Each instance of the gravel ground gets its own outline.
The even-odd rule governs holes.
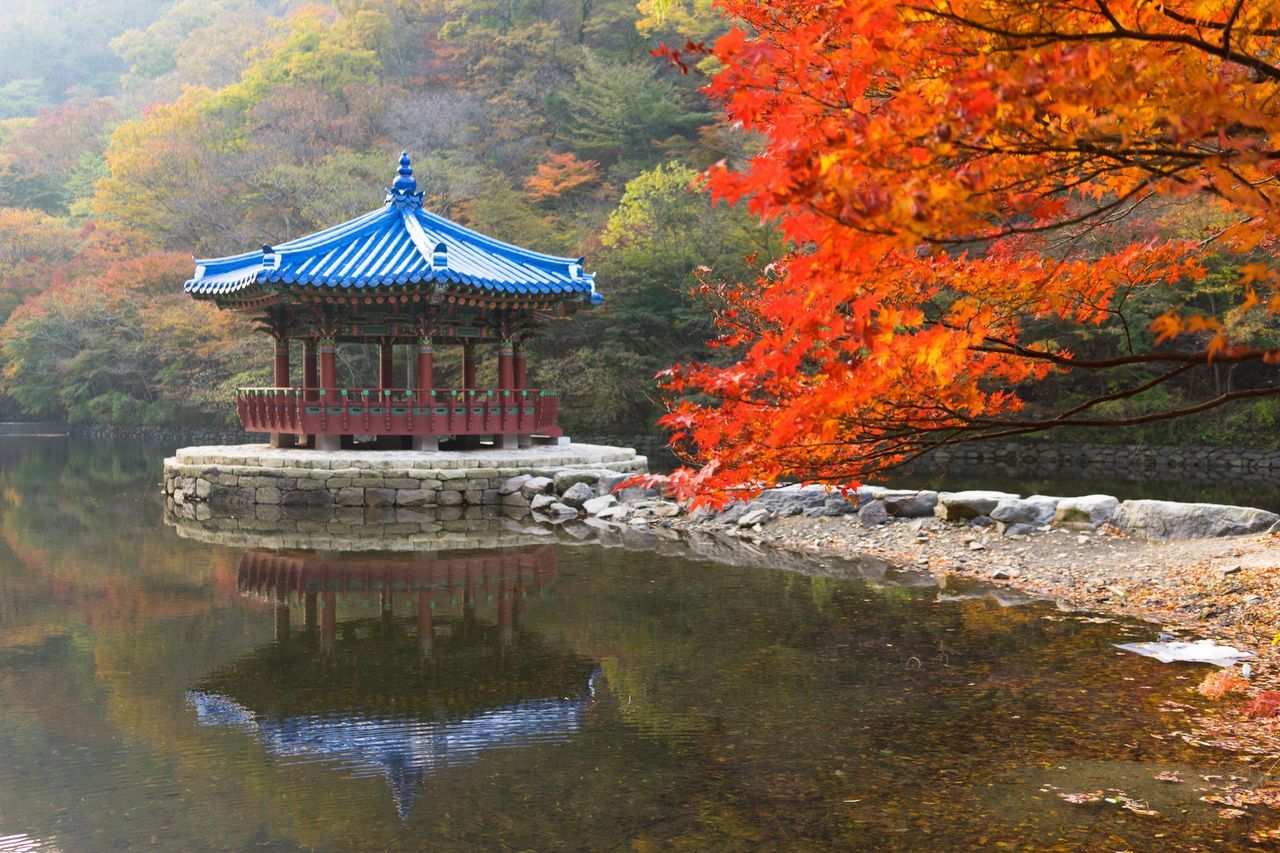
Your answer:
[[[992,528],[976,528],[935,519],[895,520],[875,528],[864,528],[855,516],[775,519],[758,528],[740,529],[710,520],[681,520],[676,527],[717,530],[762,545],[826,556],[876,555],[907,568],[972,577],[1042,595],[1077,608],[1147,618],[1174,633],[1234,643],[1260,655],[1254,666],[1257,686],[1280,685],[1280,644],[1272,645],[1280,630],[1280,536],[1271,534],[1161,542],[1138,541],[1106,528],[1093,533],[1051,529],[1021,537],[1002,537]]]

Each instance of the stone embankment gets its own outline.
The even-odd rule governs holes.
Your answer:
[[[796,517],[854,517],[861,527],[870,528],[904,520],[919,528],[923,519],[934,519],[1015,539],[1053,530],[1092,532],[1104,528],[1136,539],[1157,540],[1191,539],[1242,535],[1270,530],[1280,522],[1280,515],[1256,508],[1212,504],[1141,500],[1121,501],[1107,494],[1076,497],[1027,496],[995,491],[938,492],[927,490],[897,490],[866,485],[846,495],[817,486],[790,486],[765,491],[752,501],[738,502],[720,511],[695,510],[682,523],[763,533],[766,525],[775,520]],[[580,513],[599,520],[642,525],[685,515],[681,505],[660,499],[653,490],[627,489],[618,495],[602,488],[590,493],[585,489],[580,493],[535,496],[529,508],[551,520],[578,517]],[[601,478],[600,486],[613,482],[610,478]]]
[[[617,481],[647,470],[647,460],[631,449],[593,445],[538,446],[516,450],[487,449],[471,451],[420,452],[398,451],[323,451],[245,446],[184,448],[165,461],[164,488],[170,512],[204,518],[227,509],[260,505],[288,507],[441,507],[500,506],[519,511],[529,510],[535,498],[546,491],[561,495],[579,483],[590,483],[593,490],[602,477],[613,476]],[[521,476],[546,488],[508,486]]]

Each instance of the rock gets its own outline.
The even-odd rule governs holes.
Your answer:
[[[367,488],[365,494],[365,506],[392,506],[396,504],[397,497],[397,493],[395,489],[381,488]]]
[[[554,496],[547,494],[536,494],[529,503],[529,509],[533,511],[544,511],[557,501]]]
[[[594,485],[589,485],[585,482],[579,481],[569,486],[560,496],[561,502],[576,509],[581,509],[586,501],[596,497],[596,491]]]
[[[985,550],[985,546],[983,543],[976,540],[973,540],[968,543],[969,550],[974,551],[978,551]]]
[[[334,501],[334,494],[326,490],[290,490],[282,494],[281,504],[288,506],[331,506]]]
[[[522,474],[504,481],[499,487],[499,494],[503,496],[519,492],[524,485],[533,477],[527,474]]]
[[[634,474],[606,471],[602,472],[596,484],[598,494],[602,495],[614,493],[618,486],[622,483],[635,476]]]
[[[728,506],[717,515],[717,520],[727,524],[734,524],[744,515],[750,510],[747,503],[739,501]]]
[[[662,518],[672,518],[678,516],[682,511],[679,505],[671,502],[660,502],[654,506],[652,511],[654,516]]]
[[[1095,529],[1104,523],[1111,520],[1120,502],[1115,497],[1104,495],[1090,495],[1088,496],[1062,499],[1058,504],[1054,516],[1055,526],[1071,529]]]
[[[615,496],[622,502],[627,503],[633,503],[660,497],[662,493],[660,489],[637,486],[633,486],[624,489],[620,489],[614,492]]]
[[[935,516],[950,521],[966,520],[990,514],[1004,499],[1018,499],[1018,495],[994,491],[971,490],[956,492],[941,492],[938,496],[938,502],[934,510]]]
[[[616,504],[599,512],[596,517],[603,520],[611,520],[620,522],[626,520],[631,513],[631,507],[623,504]]]
[[[519,491],[526,499],[532,500],[535,495],[546,493],[552,490],[553,484],[553,479],[546,477],[531,477],[520,486]]]
[[[968,520],[968,526],[981,529],[998,525],[990,516],[985,515],[981,515]]]
[[[1003,500],[989,513],[992,519],[1004,525],[1023,524],[1038,526],[1052,521],[1061,498],[1041,495],[1033,495],[1026,498],[1012,498]]]
[[[575,485],[580,484],[589,485],[594,495],[600,477],[614,472],[600,470],[570,469],[556,472],[553,479],[553,486],[555,491],[562,495]]]
[[[938,491],[887,491],[877,499],[882,502],[889,515],[901,518],[920,518],[933,516],[939,499]]]
[[[516,510],[526,510],[530,508],[531,502],[518,491],[502,496],[501,501],[501,506]]]
[[[443,490],[437,493],[437,501],[440,506],[459,506],[463,504],[464,500],[464,493],[454,490]]]
[[[579,510],[562,502],[554,501],[543,511],[555,520],[563,520],[571,518],[576,518]],[[574,485],[586,485],[581,482]]]
[[[809,510],[819,510],[819,515],[833,494],[823,486],[802,486],[793,485],[767,490],[751,502],[751,508],[763,508],[780,517],[790,517],[801,514]]]
[[[889,521],[890,514],[886,506],[886,502],[882,500],[872,500],[862,506],[857,513],[859,521],[864,527],[876,527]]]
[[[1018,523],[1006,525],[1002,531],[1003,535],[1010,537],[1024,536],[1029,535],[1038,529],[1035,525]]]
[[[581,507],[587,513],[593,516],[597,516],[603,511],[617,504],[617,498],[611,494],[607,494],[586,500]]]
[[[764,508],[757,508],[747,512],[737,519],[736,524],[740,527],[747,528],[770,520],[771,514],[769,510]]]
[[[1151,500],[1134,500],[1120,503],[1114,515],[1114,523],[1121,530],[1131,535],[1151,539],[1188,539],[1249,534],[1265,531],[1280,520],[1280,515],[1256,508],[1200,503],[1181,503]]]

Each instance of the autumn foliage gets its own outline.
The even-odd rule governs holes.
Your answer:
[[[1273,363],[1278,355],[1264,333],[1279,305],[1276,272],[1262,261],[1275,242],[1280,213],[1272,201],[1279,165],[1280,18],[1274,5],[1260,0],[1103,0],[1082,4],[1047,0],[867,0],[857,3],[725,0],[723,10],[740,24],[713,44],[658,50],[684,69],[713,68],[707,92],[722,104],[728,119],[760,134],[763,150],[743,168],[713,167],[704,178],[716,199],[744,205],[783,232],[794,250],[748,283],[705,280],[702,294],[716,309],[720,334],[711,363],[679,365],[663,376],[673,400],[665,421],[679,450],[696,465],[671,479],[678,493],[718,496],[783,478],[851,482],[955,442],[1065,427],[1135,423],[1202,411],[1232,400],[1279,393],[1272,385],[1236,388],[1130,419],[1106,416],[1107,403],[1135,397],[1186,373],[1216,364]],[[1072,405],[1028,407],[1019,391],[1065,372],[1097,371],[1110,376],[1093,398]],[[1229,310],[1214,315],[1178,306],[1178,296],[1225,255],[1238,268]],[[1077,353],[1062,342],[1061,330],[1097,328],[1107,322],[1123,332],[1101,352]],[[1136,327],[1127,324],[1127,308],[1144,294],[1169,290],[1169,309]]]
[[[1245,692],[1249,686],[1249,681],[1227,670],[1218,670],[1207,675],[1197,687],[1197,691],[1208,699],[1219,700],[1232,693]]]

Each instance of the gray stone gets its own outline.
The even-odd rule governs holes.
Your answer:
[[[543,512],[551,516],[553,520],[561,520],[578,517],[578,509],[561,502],[553,501]],[[581,482],[574,485],[586,485]]]
[[[887,492],[879,498],[889,515],[901,518],[917,518],[933,516],[939,497],[938,492],[927,490],[919,491],[895,491]]]
[[[872,500],[862,505],[857,514],[860,523],[865,527],[875,527],[890,521],[890,515],[884,500]]]
[[[506,495],[502,496],[501,501],[502,506],[510,509],[521,510],[526,510],[530,508],[531,502],[517,491]],[[539,497],[550,497],[548,496],[535,496],[535,501]]]
[[[1005,526],[1001,532],[1006,536],[1015,537],[1029,535],[1039,529],[1035,525],[1023,523],[1013,523]]]
[[[748,511],[736,520],[737,527],[751,527],[755,525],[765,523],[771,519],[771,513],[768,509],[762,508],[757,508]]]
[[[349,487],[338,489],[336,498],[338,503],[343,506],[363,506],[364,502],[364,491],[362,488]]]
[[[365,491],[365,504],[368,506],[394,506],[397,502],[397,492],[395,489],[383,488],[367,488]]]
[[[673,502],[662,501],[656,504],[652,509],[653,515],[660,518],[672,518],[680,515],[682,511],[680,506]]]
[[[625,521],[632,512],[632,508],[624,504],[616,504],[598,513],[597,518],[604,520]]]
[[[396,499],[396,505],[410,507],[416,506],[435,505],[436,492],[425,489],[402,489],[397,492]]]
[[[1037,526],[1049,523],[1054,519],[1056,510],[1061,498],[1039,495],[1033,495],[1026,498],[1014,498],[1002,500],[990,513],[991,518],[1004,525],[1023,524]]]
[[[1280,515],[1256,508],[1202,503],[1181,503],[1152,500],[1133,500],[1121,503],[1115,513],[1114,522],[1119,529],[1131,535],[1152,539],[1188,539],[1249,534],[1265,531],[1280,520]]]
[[[195,487],[195,497],[202,500],[207,499],[211,492],[212,484],[209,480],[201,478],[196,481]]]
[[[464,493],[454,490],[443,490],[437,493],[437,503],[441,506],[461,506],[464,502]]]
[[[988,515],[996,508],[1002,500],[1019,498],[1019,495],[995,491],[970,490],[957,492],[941,492],[938,496],[938,503],[934,511],[935,516],[948,521],[960,521]]]
[[[569,486],[561,495],[561,502],[576,509],[581,509],[586,501],[596,496],[596,491],[593,485],[589,485],[583,481],[578,481]]]
[[[547,493],[553,488],[553,480],[548,477],[531,477],[523,483],[518,491],[527,499],[532,500],[535,495]]]
[[[582,505],[582,509],[590,515],[599,515],[601,511],[610,508],[618,503],[617,498],[611,494],[607,494],[586,500]]]
[[[331,506],[334,500],[333,494],[326,490],[310,490],[296,489],[283,493],[280,503],[287,506]]]
[[[558,502],[554,496],[546,494],[536,494],[528,504],[529,509],[533,511],[543,511]]]
[[[1111,520],[1120,502],[1115,497],[1106,495],[1089,495],[1080,497],[1062,499],[1057,505],[1054,520],[1055,526],[1071,529],[1095,529],[1104,523]]]
[[[498,491],[503,496],[519,492],[525,483],[532,479],[532,475],[524,474],[506,480],[500,485]]]
[[[660,489],[640,486],[632,486],[614,492],[615,496],[622,502],[627,503],[635,503],[644,500],[660,497],[662,493]]]
[[[568,469],[556,472],[553,479],[554,488],[557,493],[563,495],[573,486],[580,483],[590,486],[595,493],[600,477],[611,472],[596,470]]]
[[[272,486],[260,487],[256,490],[255,499],[256,504],[271,505],[279,504],[282,496],[280,489]]]
[[[635,476],[634,474],[608,471],[602,472],[597,482],[597,492],[601,495],[613,493],[621,483]]]

